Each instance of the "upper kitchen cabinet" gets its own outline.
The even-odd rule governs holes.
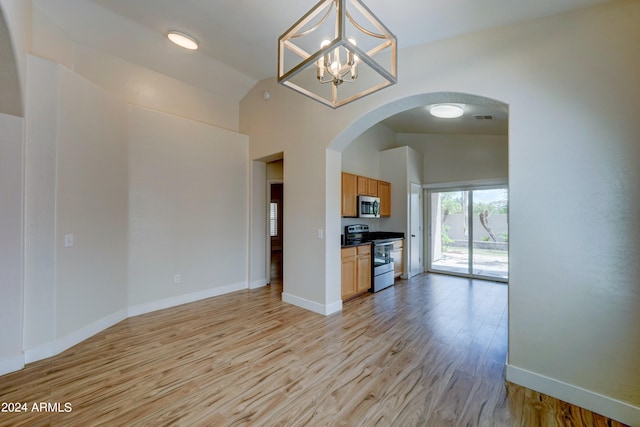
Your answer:
[[[391,183],[363,176],[342,172],[342,206],[341,213],[342,217],[358,217],[357,206],[357,202],[358,196],[371,196],[380,198],[380,217],[391,217],[391,207],[392,203],[391,196]]]
[[[380,199],[380,217],[391,217],[391,183],[383,181],[378,181],[377,184],[378,196]]]
[[[370,196],[374,197],[378,197],[378,183],[377,179],[367,178],[367,195]]]
[[[342,194],[341,213],[343,217],[357,217],[357,194],[358,180],[359,176],[350,173],[342,172]]]
[[[362,176],[357,176],[357,195],[361,195],[365,196],[369,195],[368,180],[370,180],[366,177]]]
[[[363,176],[357,176],[357,195],[376,197],[379,197],[378,192],[378,180],[371,178]]]

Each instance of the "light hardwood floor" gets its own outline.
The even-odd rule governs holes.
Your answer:
[[[24,370],[0,377],[0,400],[4,402],[70,402],[73,411],[66,413],[0,413],[1,426],[139,426],[185,425],[191,426],[617,426],[621,424],[541,394],[505,382],[503,374],[507,342],[507,287],[503,284],[424,274],[409,281],[400,281],[392,288],[348,301],[340,314],[324,317],[279,301],[282,286],[275,282],[263,289],[242,291],[128,319],[57,356],[28,365]]]

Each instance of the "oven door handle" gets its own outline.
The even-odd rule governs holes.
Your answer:
[[[374,242],[374,245],[377,246],[383,246],[392,245],[394,244],[393,240],[392,242],[386,242],[380,243]]]

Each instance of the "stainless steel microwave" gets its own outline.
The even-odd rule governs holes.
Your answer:
[[[380,198],[376,197],[364,196],[358,196],[358,217],[363,218],[380,218]]]

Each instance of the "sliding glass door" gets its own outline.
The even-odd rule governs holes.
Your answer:
[[[429,248],[429,271],[439,272],[504,281],[508,281],[508,192],[506,187],[493,187],[491,188],[473,188],[437,190],[430,191]]]

